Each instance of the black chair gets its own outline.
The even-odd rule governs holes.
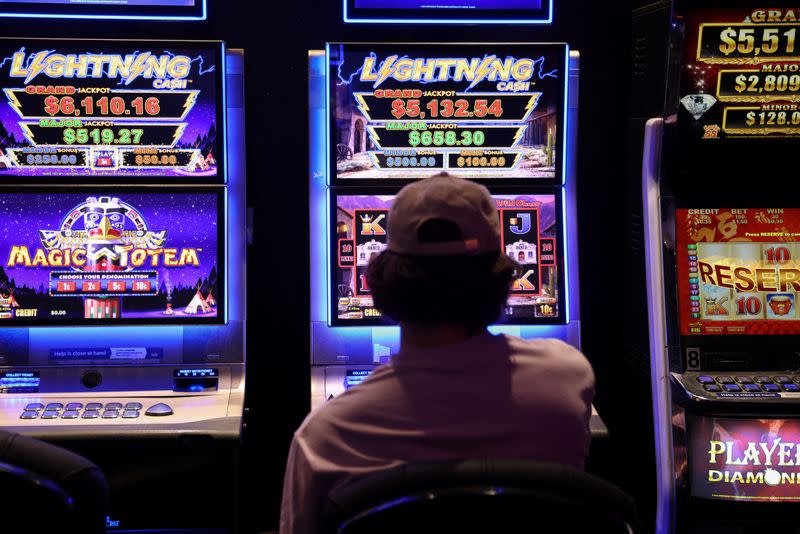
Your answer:
[[[564,534],[568,533],[637,534],[639,530],[633,499],[615,486],[601,479],[565,466],[544,463],[510,460],[468,460],[455,462],[408,464],[373,474],[333,491],[325,508],[325,522],[329,533],[346,534],[514,534],[521,533]]]
[[[92,463],[78,455],[49,443],[0,430],[0,531],[16,534],[51,533],[76,534],[100,534],[105,532],[106,511],[108,503],[108,487],[102,472]]]

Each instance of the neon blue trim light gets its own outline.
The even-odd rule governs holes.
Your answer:
[[[433,18],[417,17],[401,18],[397,17],[393,18],[360,18],[356,16],[351,16],[348,7],[348,0],[343,0],[343,18],[345,23],[374,24],[485,24],[497,24],[544,25],[548,25],[552,24],[554,15],[554,0],[548,0],[547,14],[547,18],[534,18],[522,19],[506,18],[502,19],[482,18]]]

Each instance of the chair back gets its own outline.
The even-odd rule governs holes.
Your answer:
[[[331,492],[325,513],[329,533],[341,534],[425,534],[429,533],[478,534],[530,533],[565,534],[595,532],[607,534],[634,534],[639,532],[633,499],[618,488],[599,478],[565,466],[536,462],[513,460],[468,460],[464,461],[408,464],[370,475]]]

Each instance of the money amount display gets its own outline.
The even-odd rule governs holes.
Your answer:
[[[397,119],[412,118],[426,119],[451,118],[482,118],[486,117],[501,118],[503,114],[502,99],[495,99],[490,103],[488,99],[476,99],[471,102],[466,99],[432,99],[422,106],[420,100],[416,99],[405,100],[397,99],[392,102],[392,116]]]
[[[741,74],[736,77],[734,89],[738,93],[792,93],[800,91],[800,74],[765,75],[761,73],[748,74]]]
[[[113,116],[135,116],[154,117],[159,115],[161,111],[160,98],[154,97],[145,98],[141,96],[130,98],[119,96],[110,97],[106,96],[96,97],[90,96],[77,100],[71,96],[49,96],[44,101],[44,112],[50,116],[102,116],[106,117]]]
[[[124,145],[135,145],[140,143],[144,130],[123,128],[115,130],[110,128],[105,128],[101,129],[97,128],[90,129],[86,128],[66,128],[63,132],[63,140],[65,145],[111,145],[115,144]]]
[[[754,26],[729,27],[722,30],[719,35],[719,51],[725,56],[747,56],[774,55],[778,56],[787,55],[793,55],[796,51],[796,45],[797,27],[786,29],[782,27],[768,27],[753,25]]]
[[[748,126],[757,126],[761,127],[768,126],[784,126],[788,125],[795,126],[800,125],[800,111],[789,112],[785,111],[764,111],[760,112],[752,111],[747,113],[745,123]]]
[[[484,131],[479,130],[474,131],[466,130],[458,132],[454,131],[411,131],[409,134],[408,142],[411,147],[444,146],[450,147],[459,146],[483,146],[486,138]]]

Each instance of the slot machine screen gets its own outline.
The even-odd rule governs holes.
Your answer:
[[[206,16],[206,0],[40,0],[0,0],[0,16],[33,17],[103,18],[112,19],[161,19],[184,20],[204,20]]]
[[[706,499],[747,502],[800,502],[800,487],[797,480],[800,475],[799,461],[800,423],[797,419],[710,417],[689,416],[687,421],[691,438],[689,450],[689,466],[692,496]]]
[[[497,194],[493,195],[501,218],[502,244],[505,252],[523,266],[523,276],[514,282],[502,322],[506,324],[534,325],[539,324],[561,324],[565,322],[561,300],[563,294],[563,238],[560,199],[554,194]],[[374,306],[366,281],[366,272],[370,259],[387,248],[386,219],[396,195],[347,194],[333,191],[332,207],[336,208],[331,223],[333,228],[331,286],[331,323],[338,326],[357,326],[391,324]]]
[[[347,22],[372,21],[441,21],[458,22],[481,21],[485,22],[506,20],[522,23],[548,23],[552,21],[552,0],[345,0],[345,18]]]
[[[798,292],[800,288],[800,208],[707,208],[707,209],[677,209],[677,251],[681,330],[683,335],[763,335],[800,334],[800,313],[798,309]]]
[[[61,188],[21,190],[0,190],[0,217],[5,222],[0,239],[0,326],[26,326],[122,324],[222,324],[224,320],[224,205],[222,192],[215,189],[162,189],[154,193],[130,188],[86,188],[78,192]]]
[[[356,185],[361,181],[392,183],[430,176],[435,171],[450,171],[464,178],[495,180],[524,180],[543,185],[560,185],[562,181],[565,131],[565,104],[568,48],[563,44],[382,44],[329,44],[329,152],[333,183]]]
[[[222,44],[218,42],[184,42],[0,39],[0,130],[0,181],[54,181],[59,178],[75,178],[114,182],[119,179],[199,183],[221,183],[224,178],[224,121],[222,86],[223,64]]]

